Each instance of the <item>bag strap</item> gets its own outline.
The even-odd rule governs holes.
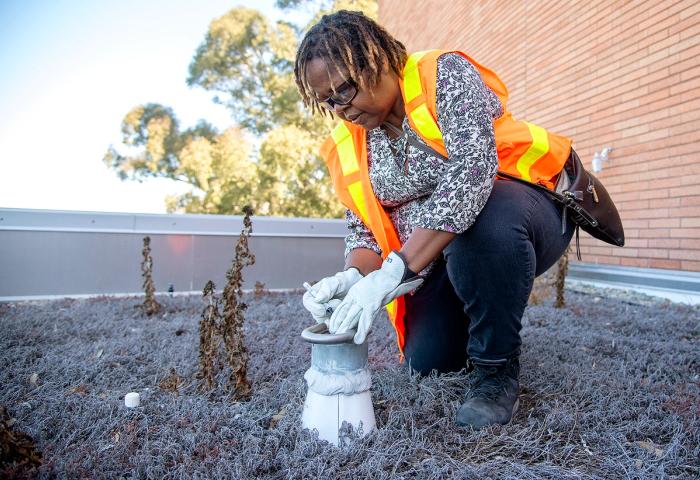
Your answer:
[[[444,160],[449,159],[429,146],[421,143],[411,136],[406,134],[403,130],[396,127],[388,122],[384,122],[383,126],[390,130],[399,136],[406,137],[407,142],[416,148],[432,156],[435,156]]]

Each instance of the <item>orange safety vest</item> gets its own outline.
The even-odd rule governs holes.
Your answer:
[[[508,92],[506,86],[494,72],[482,66],[462,52],[454,51],[467,59],[477,68],[484,82],[499,98],[503,107],[503,115],[494,121],[494,130],[500,170],[534,183],[541,184],[553,190],[556,178],[570,154],[571,140],[528,122],[515,120],[507,109]],[[325,160],[337,194],[342,204],[356,214],[371,231],[381,249],[383,259],[393,250],[400,250],[402,245],[392,222],[374,194],[369,177],[367,158],[366,131],[361,127],[348,122],[341,122],[332,132],[321,148],[321,154]],[[414,131],[431,147],[443,155],[448,156],[437,121],[436,100],[437,58],[448,51],[430,50],[416,53],[409,56],[399,81],[409,122]],[[389,318],[396,331],[399,350],[403,352],[405,332],[404,314],[406,306],[402,296],[386,306]]]

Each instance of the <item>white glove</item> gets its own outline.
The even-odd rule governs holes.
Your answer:
[[[335,310],[327,323],[330,333],[342,333],[357,327],[357,331],[354,337],[354,343],[359,344],[363,343],[371,326],[374,317],[382,307],[387,305],[396,298],[415,289],[423,283],[424,278],[414,274],[410,271],[401,255],[394,251],[389,254],[382,264],[380,269],[372,272],[352,286],[342,302]]]
[[[333,276],[324,278],[312,286],[303,296],[303,306],[310,312],[317,323],[327,322],[334,308],[338,306],[347,293],[349,289],[363,277],[357,268],[353,267],[337,273]]]

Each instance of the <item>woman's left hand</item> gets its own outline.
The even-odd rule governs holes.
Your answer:
[[[370,273],[352,286],[343,300],[333,313],[328,323],[329,333],[342,333],[357,327],[357,332],[354,337],[354,343],[359,344],[363,343],[371,326],[374,317],[380,309],[396,298],[415,289],[423,283],[424,278],[416,275],[409,270],[405,261],[399,253],[391,252],[383,262],[381,268]]]

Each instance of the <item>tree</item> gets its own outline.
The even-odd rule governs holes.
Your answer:
[[[293,26],[285,22],[272,23],[262,14],[255,10],[241,7],[232,9],[228,13],[212,21],[203,43],[199,46],[189,67],[188,86],[197,86],[216,93],[215,101],[224,105],[230,110],[234,119],[244,128],[256,134],[265,133],[274,126],[294,123],[305,117],[300,107],[292,75],[296,41],[296,32]]]
[[[315,6],[319,9],[314,17],[309,26],[313,24],[324,14],[335,11],[342,10],[357,10],[361,11],[366,15],[375,20],[378,20],[378,4],[376,0],[276,0],[275,4],[279,8],[284,10],[306,8]]]
[[[286,125],[274,129],[267,134],[261,147],[258,171],[260,186],[260,215],[272,215],[279,211],[294,216],[309,216],[309,212],[324,212],[328,216],[333,213],[332,207],[336,202],[330,179],[327,174],[325,165],[317,153],[322,139],[307,130],[294,125]]]
[[[228,214],[238,212],[248,203],[261,215],[328,217],[340,217],[344,210],[333,194],[331,182],[323,161],[317,153],[321,143],[335,122],[329,118],[313,117],[304,109],[293,78],[293,64],[297,42],[303,30],[287,22],[271,22],[258,11],[239,6],[212,21],[201,45],[197,48],[189,68],[188,85],[202,88],[214,94],[214,101],[227,107],[238,126],[220,132],[203,120],[194,127],[180,132],[177,118],[170,108],[156,104],[137,106],[126,115],[122,123],[123,148],[109,147],[103,161],[124,180],[143,180],[150,177],[168,178],[190,184],[194,189],[183,195],[167,197],[166,204],[169,212],[208,213]],[[322,14],[341,9],[361,10],[375,19],[377,15],[377,0],[324,0],[310,23],[315,23]],[[320,4],[306,0],[277,0],[277,7],[287,9],[311,8]]]
[[[170,196],[165,200],[168,211],[181,211],[189,213],[211,213],[230,214],[239,212],[245,204],[245,200],[253,197],[257,176],[256,165],[250,161],[251,148],[240,129],[231,127],[220,133],[208,123],[201,121],[194,127],[180,133],[177,120],[171,109],[157,104],[149,104],[133,108],[122,121],[123,142],[129,152],[123,154],[111,145],[103,160],[122,179],[141,181],[149,177],[168,178],[190,184],[195,190],[179,196]]]

